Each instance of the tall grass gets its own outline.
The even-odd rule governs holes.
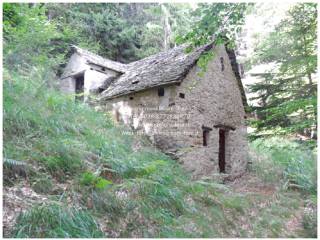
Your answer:
[[[270,178],[274,178],[276,174],[281,174],[286,187],[298,188],[303,191],[310,193],[315,194],[317,190],[316,154],[310,149],[296,142],[286,139],[277,137],[266,139],[259,139],[252,142],[251,147],[263,158],[262,164],[269,164],[269,171],[275,170],[279,173],[269,172]]]
[[[12,236],[16,238],[98,238],[104,237],[104,235],[95,221],[87,212],[73,208],[68,208],[53,204],[54,205],[35,206],[26,212],[19,215]]]
[[[101,211],[113,220],[127,217],[129,209],[133,210],[147,221],[151,221],[158,226],[164,225],[176,217],[186,212],[188,208],[183,199],[188,194],[184,189],[190,180],[187,175],[176,162],[147,145],[138,152],[133,150],[133,142],[137,140],[132,136],[123,136],[121,127],[114,127],[107,113],[97,112],[85,104],[77,104],[67,96],[47,87],[33,72],[24,75],[10,72],[6,72],[4,79],[4,153],[6,158],[27,162],[31,165],[43,167],[45,171],[38,172],[35,177],[30,178],[37,192],[40,179],[45,179],[49,176],[62,182],[68,179],[80,179],[78,190],[83,196],[83,205],[86,206],[87,197],[91,198],[93,205],[93,213],[100,217]],[[97,180],[103,180],[98,176],[93,176],[99,168],[108,168],[115,179],[108,179],[109,175],[104,177],[110,186],[97,188]],[[118,192],[126,192],[128,196],[124,200],[118,197]],[[88,182],[83,176],[91,176],[93,180]],[[130,223],[134,225],[135,218]],[[113,180],[118,183],[113,185]]]
[[[84,140],[89,135],[99,134],[99,128],[106,129],[111,128],[111,122],[109,118],[101,113],[96,113],[86,105],[76,104],[69,98],[51,89],[47,89],[46,85],[35,76],[31,75],[24,76],[20,74],[12,73],[8,73],[4,75],[4,117],[4,157],[23,161],[36,162],[41,163],[52,174],[61,178],[67,174],[75,174],[83,168],[84,152],[92,147],[91,143]]]

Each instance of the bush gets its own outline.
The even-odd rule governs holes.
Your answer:
[[[96,176],[92,173],[90,172],[86,172],[84,173],[83,173],[80,180],[80,184],[87,186],[89,186],[93,188],[99,189],[103,189],[107,186],[113,183],[110,181],[98,176]]]
[[[63,206],[55,205],[36,206],[26,212],[19,215],[12,236],[16,238],[81,238],[93,238],[104,237],[104,236],[95,221],[87,212],[73,208],[61,207]]]

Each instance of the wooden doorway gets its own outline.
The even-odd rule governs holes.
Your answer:
[[[76,92],[75,100],[81,102],[79,101],[83,102],[84,100],[84,74],[82,74],[77,76],[76,75],[75,82],[75,94]]]
[[[225,147],[226,141],[226,130],[222,129],[219,129],[219,169],[220,173],[225,173],[225,166],[226,164],[225,159],[225,155],[226,145]]]

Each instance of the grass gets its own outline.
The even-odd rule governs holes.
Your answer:
[[[291,142],[286,146],[279,146],[278,141],[284,144],[283,140],[257,141],[252,144],[253,148],[251,174],[259,176],[265,185],[276,186],[274,192],[266,194],[259,191],[237,192],[236,188],[209,180],[192,181],[190,177],[177,162],[153,148],[147,141],[136,137],[120,134],[126,128],[119,126],[114,126],[107,113],[99,112],[84,104],[76,104],[69,98],[56,91],[47,88],[34,72],[23,74],[4,71],[4,158],[28,164],[33,173],[29,180],[35,191],[41,194],[50,194],[50,187],[57,182],[68,187],[61,195],[49,197],[51,204],[43,206],[35,206],[20,215],[12,232],[12,237],[198,237],[286,237],[285,224],[290,219],[302,200],[300,192],[315,195],[315,173],[312,169],[313,159],[308,151]],[[138,151],[133,148],[135,141],[144,141],[144,146]],[[314,232],[314,223],[306,226],[308,236]],[[299,191],[293,190],[288,184],[299,186]],[[312,219],[313,215],[306,215],[304,219]]]
[[[317,189],[316,156],[312,150],[298,143],[282,138],[274,137],[272,138],[255,140],[251,145],[255,152],[264,158],[263,165],[269,164],[269,166],[256,165],[259,167],[263,167],[266,171],[271,170],[275,170],[279,173],[270,174],[268,175],[276,180],[279,180],[273,177],[281,174],[283,178],[281,180],[285,181],[285,187],[289,187],[298,188],[306,192],[315,194]],[[258,168],[254,169],[264,176],[267,174],[261,171]],[[277,167],[271,166],[275,164]],[[270,159],[271,161],[265,160]]]
[[[100,238],[105,236],[101,231],[91,215],[84,211],[73,208],[68,208],[57,205],[46,205],[42,206],[35,206],[27,212],[19,216],[13,232],[13,237],[18,238]]]

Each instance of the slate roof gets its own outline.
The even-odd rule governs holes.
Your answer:
[[[159,53],[132,63],[126,65],[127,69],[121,76],[111,83],[111,85],[106,90],[101,93],[100,99],[108,99],[120,96],[150,88],[181,82],[192,66],[194,66],[202,53],[212,48],[213,44],[208,44],[194,50],[190,53],[186,53],[186,45],[176,47],[168,51]]]
[[[127,69],[126,64],[122,64],[122,63],[110,60],[102,57],[98,55],[83,49],[78,47],[74,45],[72,45],[72,48],[73,52],[77,52],[80,55],[85,58],[88,64],[93,64],[105,67],[109,69],[114,70],[120,73],[124,73],[126,70]]]

